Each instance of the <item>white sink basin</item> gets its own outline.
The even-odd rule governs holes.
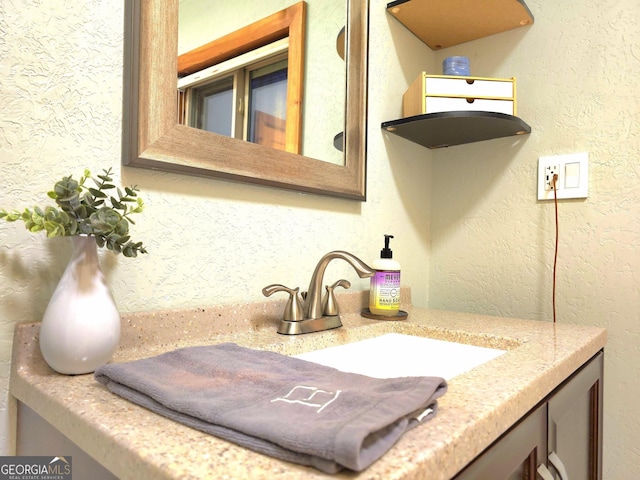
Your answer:
[[[506,350],[484,347],[398,333],[388,333],[376,337],[295,355],[296,357],[347,372],[356,373],[378,378],[388,378],[410,376],[438,376],[448,380],[472,369],[505,353]]]

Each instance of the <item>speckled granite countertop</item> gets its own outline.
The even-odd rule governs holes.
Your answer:
[[[244,346],[294,354],[366,338],[391,331],[423,335],[446,340],[509,350],[505,354],[449,381],[449,390],[439,401],[439,413],[434,419],[410,431],[380,460],[360,474],[344,471],[333,478],[392,479],[448,479],[452,477],[606,344],[606,333],[604,329],[413,308],[406,304],[401,307],[409,312],[409,320],[388,322],[365,319],[357,313],[366,301],[366,292],[347,292],[339,296],[344,327],[336,330],[298,336],[284,336],[276,334],[276,323],[284,305],[280,301],[163,312],[124,314],[122,339],[113,361],[118,362],[147,357],[182,347],[231,341]],[[270,458],[173,422],[111,394],[94,380],[93,375],[65,376],[57,374],[44,363],[38,345],[39,323],[17,324],[14,338],[10,393],[45,419],[118,477],[124,479],[192,479],[215,478],[242,479],[309,479],[330,477],[315,470]]]

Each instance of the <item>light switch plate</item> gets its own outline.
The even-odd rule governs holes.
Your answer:
[[[566,199],[587,198],[588,194],[588,152],[580,152],[571,154],[541,157],[538,159],[538,186],[537,190],[538,200],[554,200],[554,193],[553,189],[549,189],[546,180],[546,173],[547,167],[551,167],[555,171],[556,166],[558,170],[557,193],[557,199]]]

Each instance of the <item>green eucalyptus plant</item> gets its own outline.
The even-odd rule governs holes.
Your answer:
[[[36,206],[32,209],[27,208],[22,212],[15,210],[9,212],[0,208],[0,217],[11,223],[21,219],[30,232],[46,231],[46,237],[86,235],[94,236],[98,245],[128,257],[136,257],[138,253],[147,254],[142,242],[133,242],[129,235],[129,224],[135,224],[130,215],[142,212],[144,207],[142,199],[138,197],[138,186],[125,187],[123,191],[112,184],[112,168],[103,170],[103,174],[93,177],[87,168],[78,182],[69,175],[56,182],[53,190],[48,192],[48,196],[56,201],[57,207],[49,206],[43,208]],[[90,178],[96,186],[89,186],[85,184]],[[117,195],[108,195],[109,190],[115,190]]]

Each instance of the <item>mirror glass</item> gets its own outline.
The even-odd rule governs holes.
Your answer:
[[[202,43],[272,14],[286,4],[238,0],[233,2],[209,1],[203,3],[214,9],[214,16],[198,25],[184,28],[177,20],[196,16],[180,13],[183,6],[195,4],[196,0],[138,0],[127,3],[125,38],[125,95],[123,157],[123,165],[223,178],[364,201],[366,186],[365,166],[368,0],[307,0],[306,36],[301,154],[256,144],[180,124],[178,120],[177,84],[178,56],[181,50],[190,51]],[[337,36],[345,22],[344,61],[337,52]],[[334,137],[343,131],[342,152],[335,148]],[[243,17],[238,10],[222,10],[243,7],[251,15]],[[182,38],[182,29],[191,32]],[[223,24],[225,29],[214,27]]]
[[[306,0],[305,4],[303,49],[301,58],[292,60],[303,64],[302,95],[302,122],[300,144],[296,152],[315,159],[344,165],[344,155],[334,144],[334,139],[344,128],[344,113],[346,94],[346,64],[338,49],[340,33],[346,24],[347,16],[345,0]],[[238,0],[231,2],[224,0],[179,0],[178,56],[183,55],[211,42],[236,32],[244,32],[247,44],[252,43],[254,32],[248,27],[265,21],[273,15],[285,15],[285,9],[293,7],[292,0],[267,0],[259,3],[254,0]],[[257,61],[250,58],[242,62],[233,62],[240,57],[235,56],[213,68],[209,66],[210,77],[231,79],[231,73],[223,73],[223,65],[227,64],[230,71],[244,70],[234,65]],[[249,88],[245,88],[243,98],[235,99],[239,106],[237,116],[241,116],[249,111]],[[221,102],[228,99],[231,108],[230,94],[236,90],[229,86],[216,96]],[[233,123],[230,113],[223,124],[217,131],[224,129],[228,136]],[[239,136],[249,137],[252,129],[240,121]],[[187,119],[188,124],[195,127],[204,128],[203,123]],[[188,77],[197,79],[204,77],[202,68],[198,73],[191,73]],[[278,93],[274,85],[270,98],[278,98]],[[323,119],[314,123],[313,117]],[[286,117],[286,113],[282,113],[278,118]],[[274,107],[272,111],[283,111]],[[228,112],[226,106],[221,111]]]

